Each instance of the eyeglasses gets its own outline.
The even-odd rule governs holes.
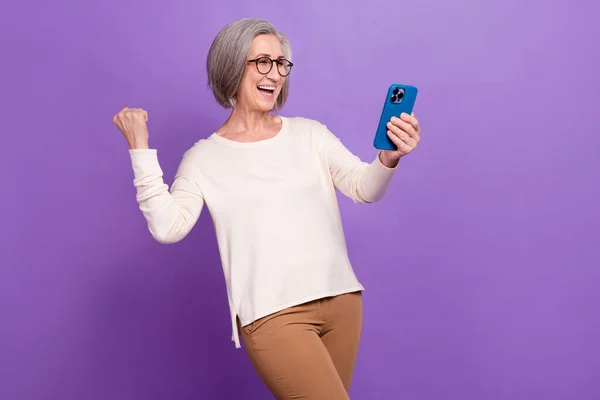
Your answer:
[[[268,57],[261,57],[251,60],[247,60],[248,63],[253,62],[256,64],[257,69],[260,74],[267,75],[271,71],[274,63],[278,64],[277,65],[277,70],[280,76],[284,77],[288,76],[291,71],[293,64],[289,61],[283,58],[277,59],[275,60]]]

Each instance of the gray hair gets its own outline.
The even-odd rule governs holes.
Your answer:
[[[279,39],[284,57],[291,62],[291,44],[285,35],[277,30],[271,23],[263,19],[244,18],[228,24],[217,34],[208,52],[206,63],[208,78],[208,84],[211,88],[214,96],[219,104],[225,108],[235,107],[235,97],[239,88],[247,62],[247,58],[251,48],[253,39],[262,34],[274,35]],[[288,96],[289,76],[284,83],[275,105],[275,109],[282,108]]]

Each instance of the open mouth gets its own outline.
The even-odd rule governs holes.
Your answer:
[[[264,95],[268,96],[272,96],[275,90],[275,87],[273,86],[260,85],[256,87],[258,88],[258,90]]]

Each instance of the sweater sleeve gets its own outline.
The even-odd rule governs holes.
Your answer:
[[[185,154],[179,166],[173,183],[170,190],[163,180],[163,172],[159,164],[156,149],[129,149],[134,175],[134,185],[136,189],[136,199],[147,222],[150,233],[159,242],[165,244],[175,243],[183,239],[191,230],[198,219],[204,204],[204,199],[193,173],[192,153],[188,150]]]
[[[381,163],[378,153],[374,161],[367,163],[361,160],[355,155],[348,150],[338,137],[337,137],[325,127],[323,137],[327,162],[335,188],[351,199],[356,203],[370,203],[378,201],[382,199],[395,173],[397,166],[391,168],[387,167]]]

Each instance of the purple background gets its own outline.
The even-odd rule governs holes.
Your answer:
[[[422,145],[404,160],[386,197],[377,205],[359,206],[340,196],[350,255],[360,280],[366,286],[364,336],[351,392],[352,399],[600,399],[599,189],[600,183],[598,101],[598,6],[591,1],[369,1],[364,5],[343,1],[230,1],[224,2],[115,0],[73,1],[9,3],[0,10],[1,187],[0,274],[0,400],[75,399],[261,399],[269,397],[242,350],[236,350],[231,341],[225,288],[210,216],[205,210],[190,236],[170,247],[154,242],[137,207],[126,143],[110,120],[123,106],[147,108],[150,116],[151,146],[156,147],[169,185],[183,153],[196,139],[208,136],[227,116],[206,88],[205,57],[213,37],[224,24],[244,16],[267,17],[291,38],[296,64],[291,80],[291,96],[283,115],[315,118],[328,125],[356,155],[370,162],[376,153],[371,144],[388,83],[410,83],[421,89],[415,111],[422,124]]]

